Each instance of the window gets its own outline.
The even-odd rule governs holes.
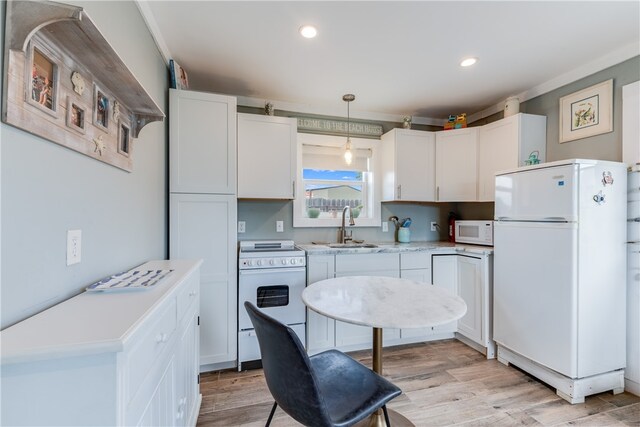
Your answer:
[[[294,227],[335,227],[340,225],[343,211],[346,206],[352,208],[348,211],[354,218],[357,226],[380,226],[380,217],[379,187],[375,183],[376,145],[380,141],[352,138],[352,149],[354,156],[351,165],[346,165],[343,156],[346,141],[345,137],[304,134],[298,134],[298,188],[294,205]]]

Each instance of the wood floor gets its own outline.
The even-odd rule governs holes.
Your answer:
[[[553,389],[513,367],[508,367],[494,360],[486,360],[483,355],[456,340],[447,340],[385,349],[383,359],[384,375],[403,390],[403,394],[389,403],[388,407],[400,412],[417,426],[446,426],[450,425],[475,426],[640,426],[640,398],[628,393],[614,395],[610,392],[587,397],[585,403],[572,405],[558,397]],[[260,369],[242,372],[228,371],[203,374],[201,378],[201,391],[204,396],[197,426],[264,426],[273,402]],[[278,409],[271,426],[300,426],[279,409]],[[371,352],[363,351],[350,354],[368,366],[371,362]]]

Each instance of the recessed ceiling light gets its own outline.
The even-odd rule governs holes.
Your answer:
[[[469,57],[471,58],[467,58],[463,59],[460,63],[460,66],[464,67],[468,67],[473,65],[477,62],[477,58],[473,57]]]
[[[301,27],[300,27],[299,31],[302,36],[306,38],[312,38],[316,37],[317,33],[317,29],[314,26],[310,25],[305,25]]]

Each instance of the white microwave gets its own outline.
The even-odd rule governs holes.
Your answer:
[[[460,221],[455,221],[455,242],[459,243],[476,244],[480,245],[493,246],[493,221],[458,220]]]

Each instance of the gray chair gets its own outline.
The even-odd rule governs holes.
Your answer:
[[[344,427],[353,425],[369,416],[379,409],[383,409],[386,422],[390,426],[386,403],[401,394],[401,390],[393,384],[342,352],[331,350],[309,357],[294,331],[261,311],[248,301],[244,304],[256,332],[260,347],[265,378],[269,389],[275,401],[266,424],[268,427],[278,405],[293,418],[306,426],[333,427]]]

